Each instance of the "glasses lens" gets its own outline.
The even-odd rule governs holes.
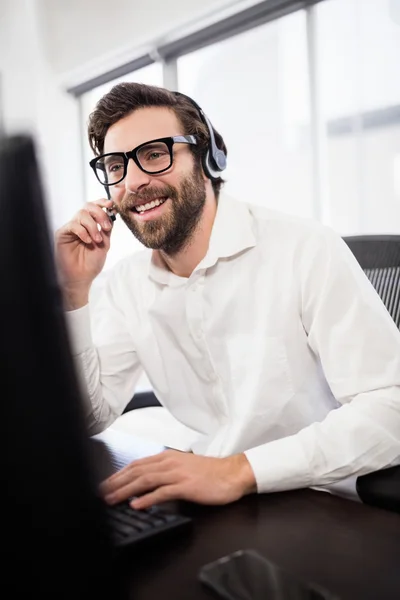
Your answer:
[[[98,178],[102,184],[113,184],[117,183],[123,179],[125,173],[125,167],[124,158],[117,154],[111,154],[104,157],[99,158],[96,163],[96,173]]]
[[[151,173],[163,170],[169,168],[172,163],[172,158],[168,146],[163,142],[152,142],[142,147],[137,153],[138,160],[142,168],[146,171]]]

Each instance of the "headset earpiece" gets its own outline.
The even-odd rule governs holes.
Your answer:
[[[219,177],[219,172],[223,171],[226,167],[226,156],[224,152],[217,147],[214,134],[212,125],[208,118],[200,108],[199,111],[203,119],[207,126],[209,132],[210,138],[210,148],[206,155],[206,160],[207,166],[214,178],[215,177]]]
[[[198,111],[201,119],[207,128],[210,141],[208,149],[204,156],[202,162],[204,171],[207,177],[212,180],[218,179],[221,177],[220,173],[227,167],[227,161],[226,154],[220,149],[217,146],[212,125],[210,121],[198,104],[194,100],[188,96],[179,92],[173,92],[176,95],[184,96]]]
[[[210,155],[210,151],[208,149],[202,159],[203,168],[205,173],[209,179],[217,179],[221,177],[220,173],[224,169],[216,168],[214,167],[215,161]],[[224,152],[222,153],[224,158],[225,158]]]

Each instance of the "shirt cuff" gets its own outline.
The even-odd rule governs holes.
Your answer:
[[[74,355],[78,355],[84,352],[89,348],[93,346],[93,342],[91,332],[90,315],[89,306],[88,304],[83,307],[76,310],[65,312],[68,330],[70,335],[73,356]]]
[[[299,440],[296,435],[273,441],[248,450],[244,452],[251,466],[256,479],[257,491],[261,493],[276,492],[309,487],[313,484],[308,462],[306,456]]]

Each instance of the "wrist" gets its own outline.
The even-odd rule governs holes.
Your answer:
[[[87,305],[89,301],[89,288],[85,287],[76,287],[64,286],[62,292],[63,290],[63,295],[65,310],[69,311],[76,310],[83,307]]]
[[[235,461],[235,471],[237,476],[243,496],[246,495],[257,492],[257,485],[255,476],[249,461],[244,453],[243,453],[232,456],[231,458]]]

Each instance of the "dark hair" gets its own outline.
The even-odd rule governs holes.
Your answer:
[[[125,82],[116,85],[98,101],[94,110],[89,116],[88,127],[88,137],[90,146],[96,156],[104,153],[104,140],[109,127],[136,110],[141,108],[154,106],[171,108],[175,113],[183,128],[183,135],[197,135],[198,144],[190,147],[200,163],[208,148],[210,135],[206,126],[203,122],[196,107],[184,96],[176,95],[172,92],[164,88],[137,83]],[[213,129],[218,148],[227,153],[226,147],[222,137],[217,131]],[[221,178],[212,181],[213,190],[218,199],[221,186],[225,181]]]

